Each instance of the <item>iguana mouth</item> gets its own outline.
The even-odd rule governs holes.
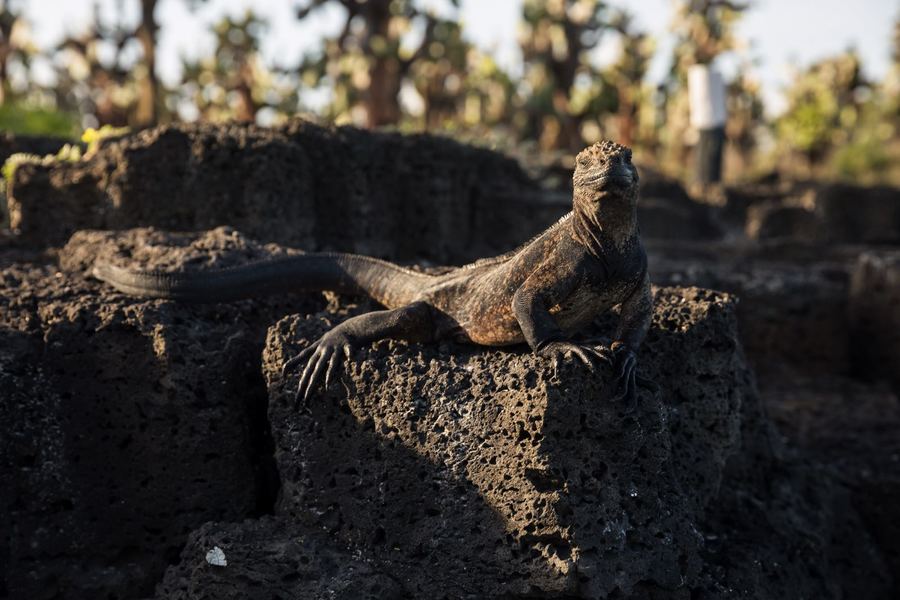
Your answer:
[[[582,186],[597,187],[601,189],[614,186],[614,187],[625,188],[630,187],[634,182],[634,178],[628,169],[617,168],[607,170],[596,176],[586,179],[581,179],[577,181],[577,185]]]

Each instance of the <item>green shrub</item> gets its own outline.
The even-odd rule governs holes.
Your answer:
[[[34,135],[41,135],[68,138],[76,138],[79,129],[76,118],[69,114],[63,112],[13,103],[0,105],[0,130],[8,131],[19,134]]]

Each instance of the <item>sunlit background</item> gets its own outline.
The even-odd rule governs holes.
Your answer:
[[[83,129],[105,125],[139,128],[174,121],[238,119],[272,125],[299,113],[328,123],[432,131],[510,151],[540,151],[545,157],[565,157],[604,135],[632,145],[644,159],[683,178],[696,137],[688,124],[685,70],[693,63],[713,63],[725,76],[728,92],[726,179],[751,179],[776,168],[800,175],[861,181],[900,182],[898,127],[900,102],[900,3],[891,1],[657,0],[602,2],[595,0],[418,0],[103,0],[2,1],[2,103],[0,127],[17,132],[79,136]]]

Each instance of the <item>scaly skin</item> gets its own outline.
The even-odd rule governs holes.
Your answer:
[[[345,254],[309,254],[195,276],[132,272],[97,264],[93,274],[129,294],[207,302],[253,296],[291,289],[365,293],[388,308],[349,318],[283,365],[283,373],[303,365],[296,397],[304,402],[322,379],[328,384],[343,356],[349,359],[351,348],[385,338],[427,342],[448,339],[487,346],[503,346],[527,342],[536,354],[553,357],[571,353],[591,367],[597,359],[613,364],[617,374],[618,398],[634,398],[636,381],[636,352],[648,330],[653,309],[646,257],[639,236],[636,217],[638,178],[629,149],[605,140],[582,151],[575,161],[573,210],[550,229],[515,251],[434,276],[414,272],[380,260]],[[620,321],[610,348],[576,343],[568,339],[616,305],[621,305]]]

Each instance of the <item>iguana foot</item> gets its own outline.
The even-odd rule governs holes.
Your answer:
[[[351,341],[344,333],[333,330],[324,335],[297,355],[284,363],[282,370],[283,377],[293,368],[305,362],[305,366],[299,381],[295,398],[296,407],[307,402],[311,393],[316,387],[324,373],[324,387],[328,386],[335,369],[340,365],[341,352],[349,362],[351,358]]]
[[[605,348],[568,341],[554,341],[539,349],[538,355],[551,358],[556,358],[570,353],[579,359],[593,372],[597,360],[611,364],[611,358]]]

